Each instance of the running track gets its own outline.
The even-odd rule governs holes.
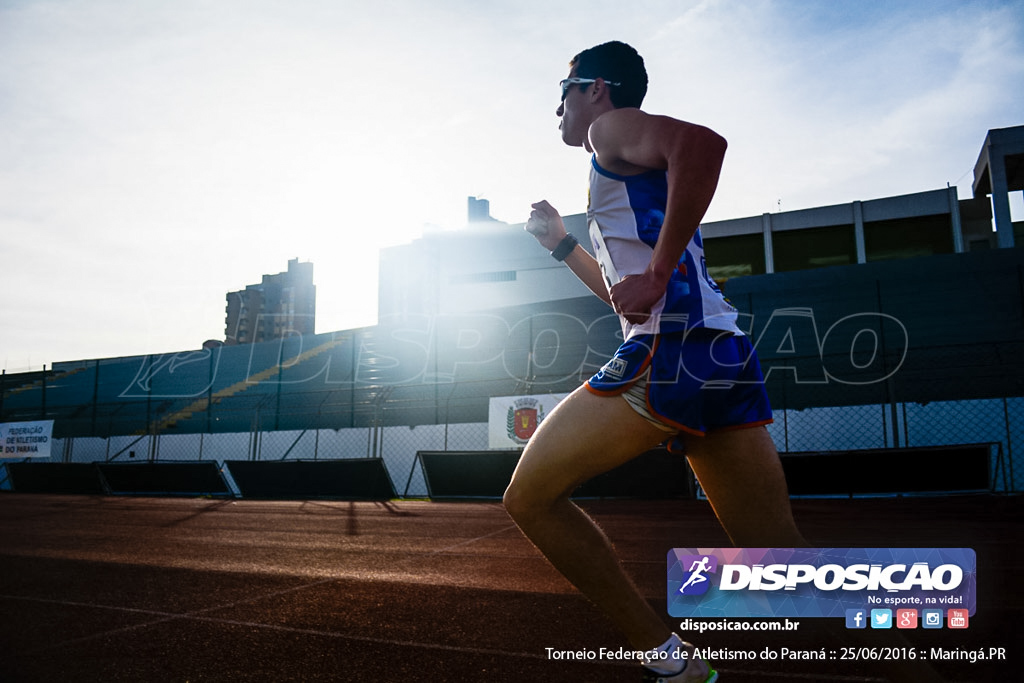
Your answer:
[[[640,680],[634,665],[550,660],[546,650],[616,649],[625,645],[611,625],[555,573],[514,527],[499,503],[270,501],[58,496],[4,493],[0,499],[0,681],[397,681],[602,682]],[[945,679],[959,681],[1021,680],[1010,674],[1022,666],[1020,619],[1024,617],[1021,538],[1022,506],[1019,497],[969,497],[793,501],[800,528],[818,547],[974,547],[978,554],[979,605],[968,631],[905,631],[914,647],[1006,647],[1010,661],[972,664],[961,660],[935,666]],[[665,558],[668,548],[729,545],[706,503],[696,501],[587,501],[581,503],[598,518],[648,598],[664,613]],[[888,674],[853,662],[756,662],[717,660],[722,682],[915,680],[912,674]],[[823,628],[825,620],[804,620],[798,633],[710,632],[700,640],[700,646],[738,650],[837,648],[852,644],[843,628]],[[892,633],[864,633],[886,646]]]

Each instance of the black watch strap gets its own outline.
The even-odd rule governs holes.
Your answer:
[[[550,252],[553,258],[560,262],[565,260],[578,244],[578,241],[575,236],[568,232],[566,235],[556,247],[555,249]]]

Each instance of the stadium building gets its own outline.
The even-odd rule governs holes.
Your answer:
[[[426,472],[441,454],[473,453],[450,466],[471,479],[471,467],[492,463],[499,481],[531,430],[556,400],[595,372],[618,344],[619,323],[609,310],[517,226],[491,220],[486,205],[470,200],[471,222],[465,231],[433,234],[380,253],[379,323],[371,327],[281,338],[170,354],[62,362],[43,373],[3,376],[0,423],[53,422],[49,459],[9,459],[3,486],[23,490],[98,486],[103,492],[193,492],[191,484],[123,477],[137,465],[204,464],[222,478],[224,495],[361,497],[437,495],[440,486]],[[1024,254],[1024,222],[1011,220],[1010,193],[1024,191],[1024,126],[989,131],[976,164],[973,197],[959,197],[956,187],[709,223],[701,226],[712,274],[738,309],[760,356],[776,417],[770,428],[798,494],[814,468],[826,467],[838,488],[807,490],[808,495],[967,490],[1019,491],[1024,483],[1014,464],[1024,465]],[[863,481],[847,470],[849,453],[888,458],[891,482]],[[363,468],[353,489],[329,485],[325,464]],[[931,458],[936,477],[922,482],[913,464],[900,479],[895,462],[913,463],[920,452]],[[566,226],[587,246],[585,215],[567,216]],[[283,474],[281,463],[310,468],[307,474]],[[43,462],[64,468],[43,473]]]

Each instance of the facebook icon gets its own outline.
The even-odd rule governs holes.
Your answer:
[[[864,629],[867,625],[866,610],[860,609],[846,609],[846,627],[849,629]]]

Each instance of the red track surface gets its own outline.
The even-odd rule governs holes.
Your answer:
[[[0,681],[503,681],[638,681],[635,665],[551,660],[547,650],[593,650],[625,646],[614,628],[554,571],[513,526],[498,503],[445,503],[406,501],[389,503],[228,501],[155,498],[114,498],[2,494],[0,504]],[[819,547],[974,547],[978,553],[979,605],[968,631],[904,631],[915,648],[1007,648],[1009,662],[946,662],[935,666],[949,681],[1012,681],[1023,664],[1019,621],[1024,617],[1024,595],[1018,586],[1024,561],[1021,548],[1022,506],[1018,498],[967,497],[959,498],[794,501],[802,531]],[[597,501],[584,503],[606,529],[644,593],[662,613],[665,607],[665,555],[671,547],[713,547],[729,545],[706,503],[691,501]],[[721,681],[880,681],[883,674],[855,661],[745,661],[718,658]],[[797,633],[709,632],[699,642],[700,646],[737,650],[834,649],[857,644],[838,620],[804,620]],[[865,632],[877,645],[891,645],[898,634]]]

